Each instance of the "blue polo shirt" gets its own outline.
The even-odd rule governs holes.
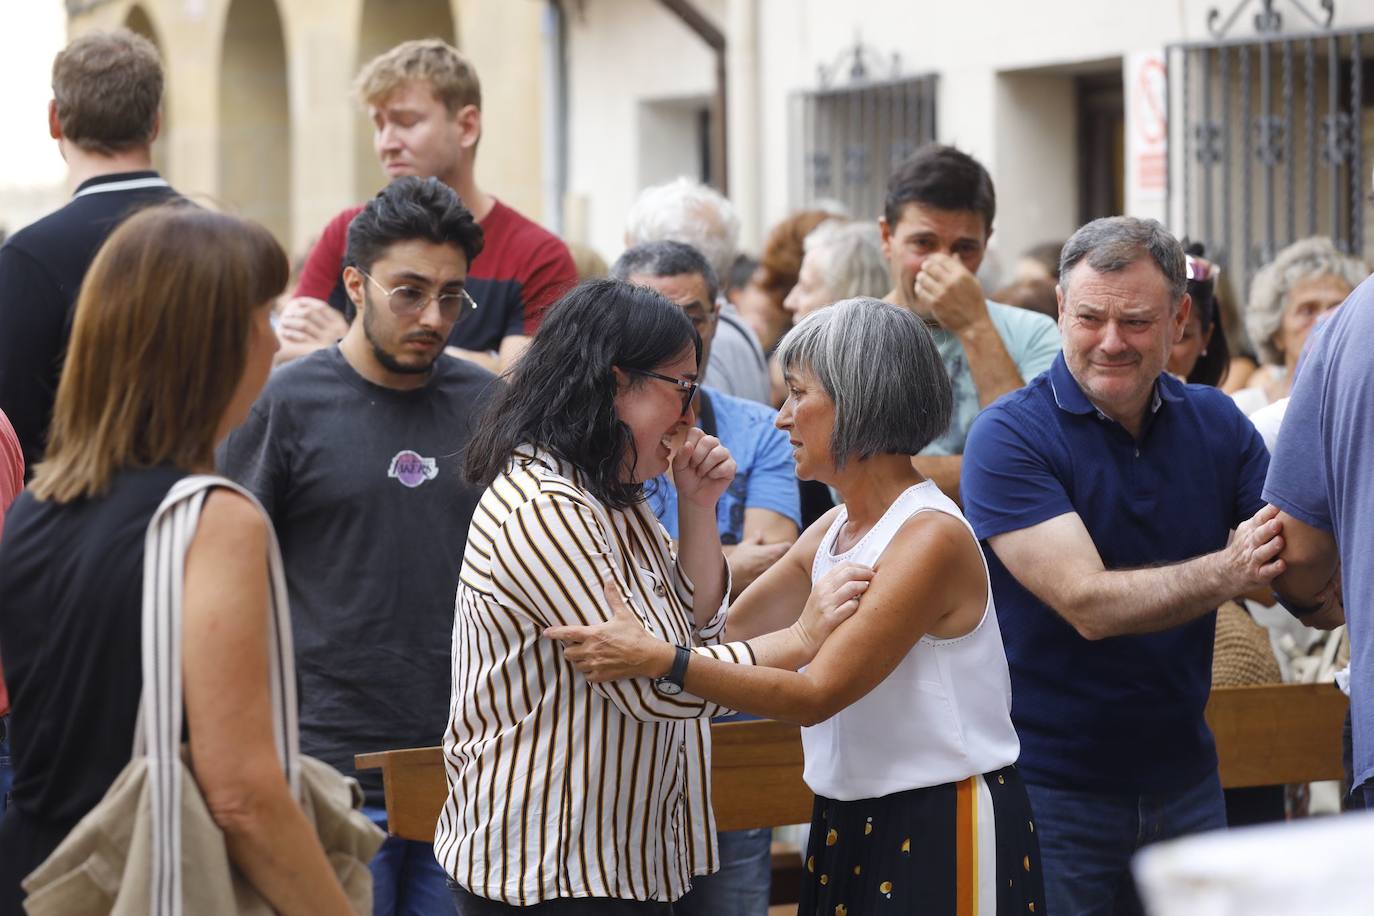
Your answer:
[[[1020,768],[1029,783],[1106,793],[1133,794],[1174,791],[1197,783],[1217,766],[1214,742],[1203,715],[1210,688],[1215,613],[1162,632],[1089,641],[1020,584],[987,546],[987,538],[1074,512],[1081,518],[1108,570],[1181,562],[1225,547],[1230,530],[1259,510],[1268,457],[1261,437],[1228,396],[1211,387],[1184,384],[1165,374],[1157,381],[1151,411],[1139,441],[1092,406],[1059,355],[1047,372],[991,405],[973,422],[963,460],[961,490],[966,515],[984,546],[1012,679],[1013,719],[1021,740]]]

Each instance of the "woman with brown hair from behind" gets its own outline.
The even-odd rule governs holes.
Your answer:
[[[11,807],[0,826],[0,915],[22,912],[21,882],[103,797],[130,757],[141,693],[142,617],[145,530],[164,496],[182,477],[214,471],[214,445],[245,418],[269,372],[278,343],[268,317],[289,273],[285,254],[265,228],[251,222],[187,206],[143,210],[115,231],[98,254],[82,286],[45,459],[7,518],[0,558],[0,640],[11,697],[14,776]],[[236,867],[278,913],[344,913],[352,910],[306,816],[291,793],[276,752],[268,671],[268,525],[257,505],[232,490],[216,487],[206,498],[185,559],[182,626],[185,711],[191,769]]]

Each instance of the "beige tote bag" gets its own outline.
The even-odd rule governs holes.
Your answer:
[[[143,692],[132,758],[101,801],[71,832],[50,857],[23,881],[28,916],[182,916],[239,916],[243,914],[270,916],[272,909],[234,866],[227,853],[224,836],[209,813],[180,741],[183,715],[181,631],[184,559],[209,488],[227,486],[258,504],[246,490],[222,478],[198,474],[175,484],[152,517],[145,541],[142,649]],[[311,821],[355,911],[372,913],[372,883],[368,865],[385,836],[360,810],[363,796],[356,781],[299,752],[293,647],[286,588],[276,534],[269,536],[270,606],[269,649],[274,727],[278,753],[292,791]]]

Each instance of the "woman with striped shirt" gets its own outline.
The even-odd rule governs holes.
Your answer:
[[[822,481],[838,490],[844,501],[804,533],[784,558],[751,585],[731,612],[725,642],[712,658],[692,656],[685,672],[685,688],[703,699],[802,725],[806,781],[816,794],[800,913],[830,916],[891,913],[947,916],[1044,913],[1038,849],[1027,795],[1014,766],[1020,747],[1010,719],[1010,680],[983,552],[956,504],[913,469],[910,457],[943,432],[951,416],[951,386],[935,343],[919,318],[905,309],[873,299],[851,299],[807,316],[786,336],[778,352],[790,392],[776,422],[790,435],[799,477]],[[838,627],[803,671],[731,663],[794,621],[809,588],[847,561],[873,565],[875,571],[857,614]],[[613,689],[621,678],[660,674],[676,651],[619,610],[606,625],[551,628],[547,635],[570,643],[565,653],[590,680]]]
[[[459,914],[505,913],[517,906],[561,914],[668,913],[696,876],[718,868],[709,787],[709,718],[729,710],[682,692],[680,673],[594,684],[574,670],[560,643],[541,637],[546,627],[607,621],[613,612],[605,592],[610,582],[639,626],[676,646],[673,670],[691,653],[727,659],[733,664],[805,665],[834,622],[853,610],[863,579],[847,584],[853,565],[838,572],[792,628],[749,646],[720,646],[729,582],[716,525],[716,501],[734,477],[734,462],[717,440],[692,427],[701,341],[682,309],[650,290],[614,281],[594,281],[576,288],[554,307],[469,443],[466,474],[486,489],[474,516],[460,577],[453,636],[453,698],[444,747],[450,794],[436,826],[436,856],[453,880]],[[674,547],[643,500],[643,483],[668,470],[670,463],[679,498],[679,544]]]

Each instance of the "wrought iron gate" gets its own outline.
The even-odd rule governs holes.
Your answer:
[[[1169,213],[1184,235],[1201,242],[1232,272],[1239,296],[1246,296],[1254,272],[1289,242],[1310,235],[1327,235],[1345,252],[1365,257],[1365,199],[1367,77],[1365,52],[1374,48],[1374,31],[1325,31],[1299,35],[1278,35],[1279,20],[1257,17],[1260,34],[1245,40],[1173,45],[1166,52],[1170,86],[1169,147],[1183,153],[1169,158]]]
[[[833,66],[819,68],[819,90],[793,93],[790,113],[791,203],[794,209],[829,202],[842,203],[855,218],[871,218],[881,214],[888,178],[894,167],[923,144],[936,139],[935,99],[936,78],[933,74],[899,78],[900,63],[895,55],[888,62],[857,42]],[[890,71],[885,77],[873,78],[874,67]],[[837,85],[837,75],[846,76],[845,85]]]

